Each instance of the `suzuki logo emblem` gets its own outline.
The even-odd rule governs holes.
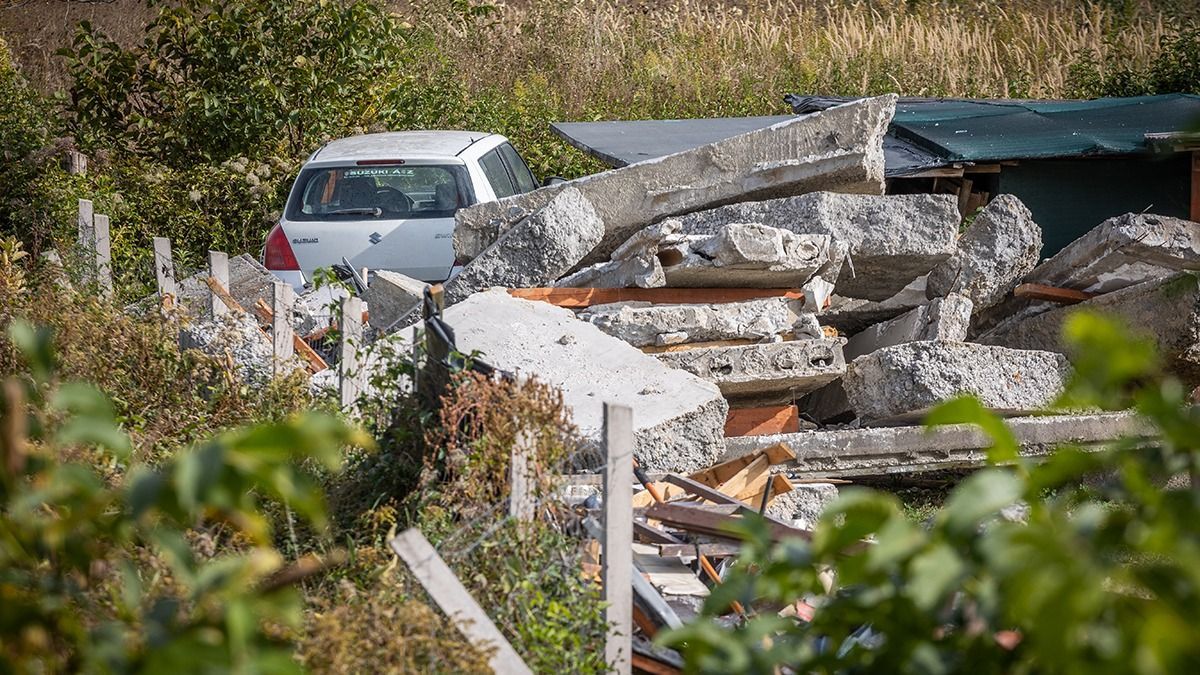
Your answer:
[[[369,237],[369,241],[373,244],[378,244],[382,239],[382,235],[377,232],[373,232]]]

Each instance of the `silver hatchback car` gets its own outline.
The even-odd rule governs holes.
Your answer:
[[[423,281],[440,282],[448,278],[456,268],[453,248],[454,214],[459,208],[535,189],[537,184],[527,165],[506,138],[497,134],[463,131],[416,131],[371,134],[334,140],[313,153],[302,168],[292,188],[282,218],[265,239],[263,266],[299,290],[312,279],[314,270],[348,261],[352,267],[395,271]]]

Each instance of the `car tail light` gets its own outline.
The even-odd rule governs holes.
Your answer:
[[[264,267],[269,270],[278,271],[298,271],[300,267],[285,233],[280,224],[276,224],[267,236],[264,253]]]

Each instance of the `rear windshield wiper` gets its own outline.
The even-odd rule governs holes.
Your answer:
[[[327,215],[370,215],[376,217],[382,216],[382,210],[378,207],[359,207],[355,208],[348,208],[335,210],[327,213]]]

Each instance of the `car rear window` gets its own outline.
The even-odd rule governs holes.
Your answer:
[[[450,217],[459,208],[469,205],[473,199],[466,170],[462,165],[387,165],[307,168],[301,171],[289,201],[286,218],[295,221],[311,221]]]

